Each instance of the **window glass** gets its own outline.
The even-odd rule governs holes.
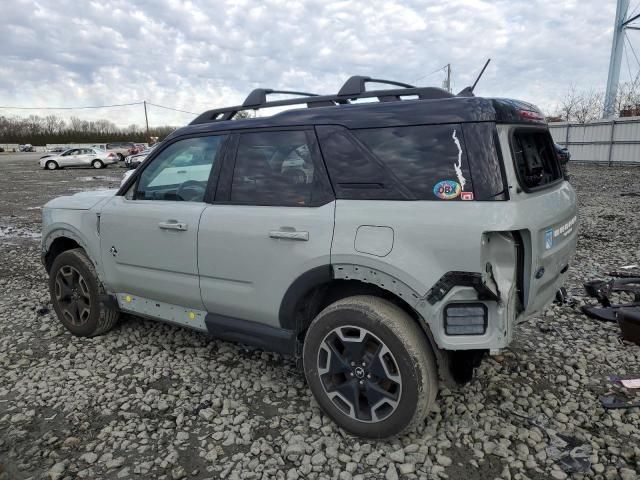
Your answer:
[[[70,150],[64,154],[65,156],[76,155],[80,152],[79,151],[78,149],[74,149]]]
[[[544,130],[538,130],[522,129],[514,131],[512,142],[514,160],[518,177],[521,184],[525,189],[535,189],[554,182],[560,179],[562,175],[557,160],[552,140],[548,131]]]
[[[473,178],[474,195],[476,200],[491,201],[508,200],[508,189],[503,175],[502,160],[495,122],[478,122],[476,123],[464,123],[463,128],[469,163]]]
[[[311,202],[315,171],[307,135],[304,131],[282,131],[280,132],[264,132],[241,134],[239,141],[234,170],[231,191],[231,201],[259,205],[305,206]]]
[[[147,200],[202,201],[203,202],[212,166],[225,136],[209,136],[186,139],[178,141],[170,145],[161,152],[141,174],[136,191],[135,199]]]
[[[386,168],[353,139],[349,131],[342,127],[330,126],[318,126],[316,128],[322,152],[337,198],[344,199],[401,199],[408,198],[398,188],[397,182]]]
[[[471,179],[467,162],[461,125],[440,125],[397,127],[355,130],[354,133],[389,169],[418,199],[431,200],[469,200],[473,198]]]

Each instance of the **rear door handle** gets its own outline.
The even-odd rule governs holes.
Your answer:
[[[188,230],[188,225],[185,223],[173,221],[168,221],[166,222],[160,222],[158,223],[158,227],[162,229],[171,230],[184,231]]]
[[[269,237],[277,239],[283,239],[301,241],[309,241],[309,231],[298,231],[292,230],[294,231],[280,230],[274,230],[269,232]]]

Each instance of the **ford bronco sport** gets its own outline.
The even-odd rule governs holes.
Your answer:
[[[439,382],[467,381],[483,355],[498,353],[512,342],[515,322],[545,308],[563,283],[576,245],[576,193],[563,178],[544,117],[532,104],[512,100],[475,97],[470,87],[455,96],[439,88],[418,88],[396,82],[352,76],[335,96],[257,89],[241,105],[204,112],[189,125],[172,133],[116,191],[89,192],[53,199],[43,209],[42,256],[50,278],[51,301],[60,320],[74,335],[96,336],[113,328],[121,311],[189,327],[220,338],[290,355],[301,361],[310,388],[322,409],[344,430],[366,437],[387,437],[407,431],[423,420],[436,399]],[[232,120],[243,110],[304,105],[268,117]],[[266,101],[272,92],[303,96]],[[366,90],[369,82],[389,84],[393,88]]]

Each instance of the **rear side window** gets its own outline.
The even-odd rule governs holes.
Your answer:
[[[440,125],[395,127],[355,130],[354,134],[410,191],[415,198],[422,200],[473,200],[473,189],[468,165],[462,127],[458,124]]]
[[[519,182],[525,191],[535,190],[554,183],[563,178],[557,161],[553,144],[548,130],[520,128],[514,130],[512,134],[512,151]]]
[[[374,199],[395,200],[411,198],[410,194],[403,192],[399,183],[383,164],[354,139],[351,133],[346,128],[335,126],[318,126],[316,128],[322,152],[337,198],[359,200]]]

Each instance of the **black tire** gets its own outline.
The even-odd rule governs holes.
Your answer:
[[[117,153],[118,158],[120,162],[123,162],[125,158],[121,153]]]
[[[321,408],[341,427],[353,434],[368,438],[385,438],[409,432],[422,422],[434,404],[438,389],[437,368],[434,355],[428,340],[418,324],[401,308],[381,298],[370,296],[354,296],[337,301],[326,308],[313,320],[307,332],[303,349],[303,360],[305,375],[310,388]],[[352,347],[346,347],[350,332],[360,332],[364,341],[362,369],[353,363]],[[355,395],[359,408],[354,408],[356,402],[349,403],[337,397],[336,391]],[[372,409],[369,393],[378,394],[381,386],[388,397],[377,397]],[[387,398],[396,396],[395,407],[391,403],[385,404]],[[383,362],[385,363],[384,373],[378,376]],[[387,371],[396,374],[387,376]],[[334,374],[335,369],[343,371]]]
[[[57,163],[57,162],[50,160],[45,163],[45,169],[52,170],[58,169],[59,167]]]
[[[103,291],[93,264],[82,249],[79,248],[65,251],[56,257],[52,264],[49,277],[49,288],[53,306],[60,321],[74,335],[84,337],[92,337],[105,333],[114,327],[119,317],[119,311],[109,308],[100,302],[100,295]],[[79,276],[82,281],[74,282]]]
[[[92,167],[95,169],[99,169],[104,168],[104,164],[101,160],[97,159],[96,159],[92,161]]]

